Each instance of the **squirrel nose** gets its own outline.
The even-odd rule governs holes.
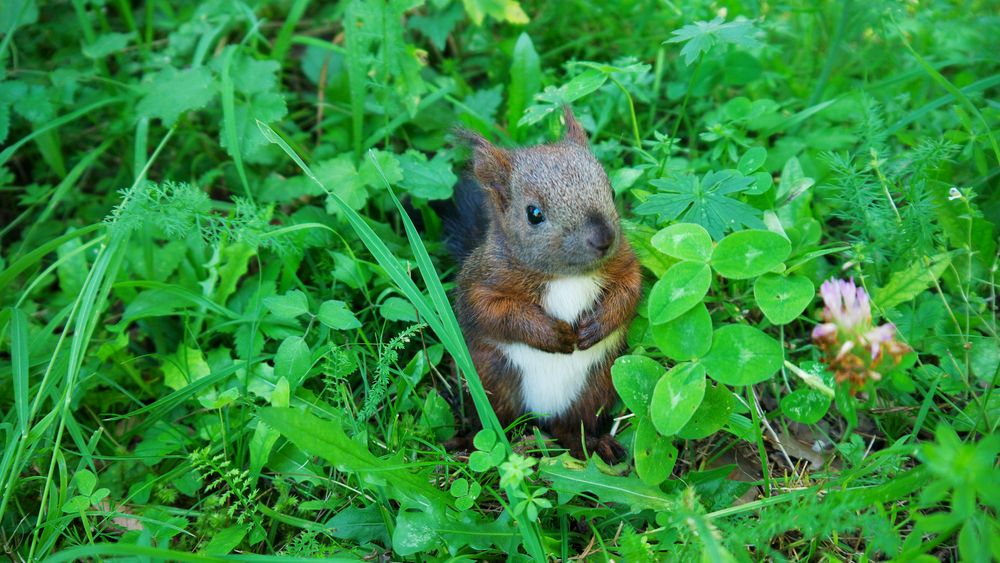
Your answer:
[[[614,241],[614,234],[610,228],[602,222],[595,226],[595,227],[587,238],[587,245],[603,254],[610,248]]]

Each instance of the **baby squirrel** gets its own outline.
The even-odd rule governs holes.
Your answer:
[[[453,305],[478,372],[500,422],[506,427],[526,412],[538,415],[542,426],[578,459],[586,452],[596,453],[611,464],[625,456],[622,446],[606,431],[617,396],[609,371],[613,362],[625,347],[625,334],[640,297],[641,273],[634,251],[623,236],[609,179],[589,148],[587,135],[568,107],[564,109],[566,132],[558,143],[507,150],[495,146],[480,135],[466,131],[459,132],[472,147],[474,180],[466,179],[457,185],[453,213],[443,219],[450,248],[461,265]]]

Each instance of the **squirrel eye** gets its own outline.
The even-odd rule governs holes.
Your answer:
[[[527,217],[530,224],[536,225],[542,223],[545,219],[544,215],[538,207],[533,205],[529,205],[526,209]]]

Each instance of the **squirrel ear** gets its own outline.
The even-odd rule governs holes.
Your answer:
[[[506,150],[496,147],[480,134],[469,130],[460,129],[456,132],[457,136],[465,141],[473,149],[473,172],[476,178],[492,197],[497,197],[501,203],[507,201],[512,167],[510,154]]]
[[[577,120],[569,106],[565,105],[563,108],[563,115],[566,128],[563,139],[582,145],[588,145],[588,138],[586,132]]]

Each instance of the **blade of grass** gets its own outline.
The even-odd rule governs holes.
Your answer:
[[[32,131],[31,133],[9,146],[0,153],[0,166],[3,166],[13,155],[18,149],[38,136],[71,122],[83,116],[91,113],[104,106],[124,101],[126,97],[114,97],[100,100],[49,122],[42,126]]]
[[[12,310],[11,323],[11,349],[14,395],[14,404],[21,436],[26,437],[28,430],[29,407],[28,402],[28,378],[29,364],[27,315],[21,310],[16,308]]]

